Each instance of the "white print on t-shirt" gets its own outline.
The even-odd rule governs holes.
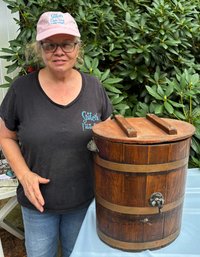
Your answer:
[[[82,126],[83,131],[90,129],[92,129],[93,125],[96,124],[97,121],[99,121],[99,118],[96,112],[94,115],[92,112],[82,111],[82,119],[83,117]]]

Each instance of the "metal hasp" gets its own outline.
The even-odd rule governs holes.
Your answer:
[[[95,142],[94,139],[92,139],[88,142],[87,147],[87,149],[92,152],[97,152],[95,153],[99,152],[99,151]]]
[[[164,198],[163,195],[159,192],[154,192],[151,196],[149,200],[150,205],[153,207],[158,207],[159,214],[160,212],[161,214],[161,210],[163,206],[165,201],[164,202]]]

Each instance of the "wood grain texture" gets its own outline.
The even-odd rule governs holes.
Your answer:
[[[168,133],[166,135],[168,141],[159,142],[159,140],[153,143],[149,143],[149,138],[147,134],[147,142],[144,141],[146,130],[143,130],[142,139],[142,143],[133,140],[132,136],[127,140],[117,138],[117,133],[121,134],[121,130],[115,132],[115,139],[113,134],[110,135],[110,124],[107,128],[108,123],[104,123],[105,127],[103,133],[107,135],[102,137],[102,123],[99,131],[98,124],[94,131],[94,139],[99,151],[94,157],[95,183],[96,207],[97,225],[98,235],[104,242],[113,247],[128,251],[138,251],[146,249],[154,249],[162,247],[172,242],[179,234],[181,226],[182,210],[184,198],[187,169],[191,138],[193,131],[191,126],[189,134],[186,128],[187,137],[180,133],[179,128],[183,131],[182,125],[177,126],[177,135],[172,135],[173,139],[170,142]],[[160,214],[158,207],[151,207],[149,202],[151,195],[156,192],[160,192],[163,196],[165,201]],[[131,123],[137,124],[132,118]],[[110,121],[111,124],[116,121]],[[188,125],[184,123],[183,126]]]

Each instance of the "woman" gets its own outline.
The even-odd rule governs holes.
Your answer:
[[[8,161],[20,183],[17,192],[18,201],[21,204],[25,231],[25,243],[28,257],[55,257],[57,253],[58,241],[60,239],[63,257],[69,256],[72,250],[87,209],[93,197],[92,160],[91,154],[87,149],[87,144],[90,140],[92,135],[91,129],[93,125],[108,118],[112,112],[112,107],[104,90],[96,78],[82,73],[74,68],[79,54],[80,44],[80,34],[75,20],[69,13],[53,12],[47,12],[42,14],[38,22],[36,39],[44,64],[44,68],[19,78],[12,84],[2,103],[0,110],[1,121],[0,136],[1,147]]]

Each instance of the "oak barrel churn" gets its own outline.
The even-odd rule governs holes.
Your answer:
[[[161,118],[149,113],[146,118],[142,117],[134,118],[135,117],[128,118],[118,115],[114,118],[95,125],[93,129],[94,144],[95,143],[98,151],[94,155],[96,214],[97,232],[100,239],[112,247],[128,251],[139,251],[147,249],[156,249],[167,245],[177,238],[180,232],[187,171],[191,138],[196,129],[189,123],[173,119]]]

